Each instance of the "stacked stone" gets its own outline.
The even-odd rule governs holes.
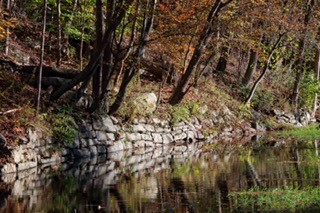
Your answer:
[[[217,142],[217,138],[231,141],[238,135],[240,136],[253,134],[258,132],[260,127],[258,124],[252,126],[248,123],[237,128],[229,127],[225,128],[219,133],[208,133],[204,136],[201,124],[197,118],[193,118],[193,122],[188,122],[184,121],[171,126],[167,120],[153,119],[135,119],[132,123],[123,125],[115,118],[111,116],[101,116],[95,117],[91,116],[77,125],[77,135],[72,143],[56,144],[52,143],[51,138],[45,135],[40,131],[29,131],[29,137],[23,144],[16,147],[11,151],[13,162],[5,164],[1,169],[1,173],[11,173],[31,168],[36,166],[59,162],[63,162],[69,159],[87,158],[91,158],[95,156],[105,156],[110,153],[125,150],[134,150],[142,148],[144,149],[149,148],[154,149],[166,146],[175,145],[180,142],[187,143],[191,143],[203,140]],[[177,147],[183,154],[185,148]],[[232,117],[229,111],[228,116]]]
[[[65,161],[65,157],[69,154],[67,149],[59,147],[53,143],[50,137],[43,134],[43,132],[38,130],[33,130],[29,129],[29,137],[23,141],[22,140],[20,145],[11,150],[11,154],[13,162],[5,164],[1,170],[2,173],[12,173],[16,172],[21,171],[35,167],[39,165],[43,165]]]
[[[73,144],[68,146],[68,147],[75,157],[86,157],[100,155],[123,150],[127,150],[141,148],[150,148],[160,147],[174,143],[178,141],[184,141],[191,142],[205,139],[200,130],[202,125],[197,124],[193,124],[186,122],[181,122],[174,126],[170,126],[168,121],[157,119],[151,119],[147,121],[144,119],[139,120],[135,119],[131,125],[120,125],[116,118],[109,116],[104,117],[92,118],[79,125],[79,135]]]

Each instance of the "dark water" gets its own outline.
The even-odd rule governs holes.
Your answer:
[[[164,148],[153,150],[140,150],[133,152],[122,152],[114,153],[89,160],[71,163],[58,166],[37,168],[11,175],[1,176],[0,187],[0,212],[232,212],[241,212],[227,194],[257,187],[269,189],[276,188],[296,188],[317,187],[320,183],[320,162],[318,145],[317,141],[302,142],[292,141],[283,142],[264,142],[235,146],[228,144],[216,146],[199,143]],[[314,206],[313,211],[320,210],[319,206]],[[254,208],[248,210],[255,212]]]

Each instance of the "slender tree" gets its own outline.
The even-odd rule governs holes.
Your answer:
[[[310,23],[312,16],[314,4],[314,0],[307,0],[306,10],[303,23],[304,25],[301,38],[299,39],[298,46],[298,51],[296,59],[294,64],[295,78],[294,84],[291,101],[293,105],[295,110],[297,111],[299,107],[299,99],[300,85],[304,74],[304,70],[303,63],[304,65],[305,48],[306,38],[308,31],[308,27]]]
[[[105,49],[108,45],[108,41],[110,41],[110,36],[111,38],[114,31],[115,31],[125,16],[126,13],[128,9],[131,5],[133,1],[134,0],[126,0],[119,2],[120,6],[119,7],[116,11],[112,18],[108,20],[108,25],[104,31],[104,35],[101,43],[97,43],[95,47],[93,48],[93,52],[89,62],[88,63],[81,73],[80,73],[75,77],[71,80],[64,83],[61,87],[54,91],[51,95],[50,100],[56,100],[61,97],[64,93],[71,89],[78,84],[82,82],[92,78],[92,77],[96,71],[97,66],[103,53]]]
[[[6,40],[5,51],[5,55],[9,55],[10,41],[10,31],[8,26],[7,25],[6,32]],[[9,18],[11,15],[11,0],[7,0],[7,4],[6,8],[8,13]]]
[[[138,69],[139,61],[139,59],[143,56],[144,50],[149,39],[150,34],[153,27],[155,12],[157,4],[157,0],[151,0],[151,1],[147,3],[147,8],[150,8],[150,10],[147,10],[144,15],[143,27],[142,28],[138,46],[134,54],[134,58],[131,62],[127,69],[125,71],[123,79],[118,93],[115,100],[111,106],[109,110],[109,114],[114,114],[119,108],[123,101],[126,91],[128,84],[129,84],[136,73]]]
[[[41,46],[40,61],[39,68],[38,83],[38,87],[37,104],[36,106],[37,110],[37,114],[39,114],[40,110],[41,93],[42,79],[42,74],[43,64],[44,54],[45,38],[46,26],[47,8],[47,0],[43,0],[43,8],[42,25],[42,39]]]
[[[318,42],[315,49],[316,54],[315,52],[314,67],[314,69],[315,79],[319,81],[320,75],[320,45]],[[311,116],[314,120],[318,106],[318,94],[316,93],[314,97],[314,101],[313,108],[311,115]],[[318,30],[316,41],[319,41],[320,39],[320,27]]]
[[[203,29],[190,61],[186,70],[180,79],[177,86],[174,91],[169,100],[170,105],[174,105],[180,103],[184,96],[188,91],[190,87],[188,86],[192,75],[195,71],[206,48],[214,33],[215,21],[215,20],[222,8],[229,4],[233,0],[229,0],[224,3],[222,0],[216,0],[214,4],[213,4],[209,13],[207,17],[206,24]]]
[[[256,70],[258,58],[258,54],[255,50],[251,49],[250,48],[249,61],[246,70],[246,71],[242,80],[242,84],[245,86],[248,86]]]
[[[283,33],[281,33],[278,37],[277,41],[274,44],[271,49],[271,50],[268,55],[267,59],[265,60],[263,70],[258,78],[254,84],[252,88],[248,97],[245,102],[246,105],[251,102],[251,101],[256,90],[259,84],[263,79],[269,68],[272,57],[275,51],[278,47],[282,39],[285,34]]]
[[[96,0],[96,45],[100,44],[102,42],[103,34],[103,4],[102,0]],[[94,74],[92,82],[93,92],[92,90],[93,95],[92,95],[94,100],[96,100],[102,92],[102,87],[101,83],[102,79],[102,76],[103,60],[101,56],[99,63],[97,72]]]
[[[61,42],[62,34],[61,17],[61,0],[57,0],[57,18],[58,36],[57,34],[58,40],[57,57],[57,67],[60,67],[61,63],[61,56],[62,46]]]

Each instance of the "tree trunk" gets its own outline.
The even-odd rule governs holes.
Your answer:
[[[8,26],[6,29],[6,36],[5,51],[5,55],[9,56],[7,55],[9,55],[10,43],[10,31]],[[11,16],[11,0],[7,0],[7,5],[6,7],[9,17]]]
[[[125,63],[125,62],[131,53],[133,48],[132,48],[134,41],[135,36],[136,38],[137,24],[137,18],[140,11],[140,1],[137,1],[136,4],[135,12],[135,16],[134,21],[132,25],[130,38],[128,46],[129,47],[126,52],[124,57],[121,59],[120,63],[121,63],[119,71],[117,72],[115,77],[114,80],[114,88],[117,88],[119,83],[120,78],[124,69]]]
[[[0,0],[0,14],[2,14],[2,12],[3,8],[2,10],[3,4],[3,0]]]
[[[72,23],[74,15],[76,11],[78,3],[78,0],[73,0],[73,3],[72,12],[70,16],[70,18],[65,25],[65,29],[69,29]],[[69,44],[68,45],[69,35],[65,30],[64,35],[64,39],[67,43],[66,48],[66,55],[69,60],[70,55]]]
[[[216,71],[222,73],[224,73],[226,69],[227,65],[227,61],[229,48],[225,46],[224,45],[221,49],[221,54],[219,58],[218,63],[216,67]]]
[[[45,38],[46,26],[47,4],[47,0],[43,0],[43,16],[42,37],[41,48],[40,61],[39,70],[38,83],[38,87],[37,104],[36,106],[37,110],[37,114],[39,114],[40,110],[41,93],[41,89],[42,73],[43,62],[44,56],[44,52]]]
[[[62,85],[60,88],[53,92],[50,98],[51,101],[56,100],[62,96],[65,92],[71,89],[76,85],[83,81],[88,77],[93,75],[96,70],[97,64],[104,50],[108,44],[107,43],[107,42],[110,38],[123,19],[127,11],[131,4],[132,4],[133,0],[127,0],[123,5],[123,7],[119,8],[117,12],[118,12],[117,16],[114,19],[107,27],[105,31],[101,45],[97,46],[94,47],[94,50],[89,62],[81,73],[71,80]]]
[[[314,0],[308,0],[307,5],[307,9],[304,18],[304,25],[306,26],[303,31],[302,35],[303,35],[299,42],[297,58],[294,64],[295,64],[295,68],[294,69],[296,74],[295,79],[292,96],[291,101],[295,109],[295,111],[297,111],[299,107],[299,98],[300,86],[304,72],[303,66],[305,51],[305,39],[308,32],[307,26],[308,26],[311,19],[314,4]]]
[[[61,64],[61,52],[62,48],[61,41],[62,36],[61,19],[61,0],[57,0],[57,15],[58,27],[57,25],[58,29],[58,40],[57,57],[57,67],[59,68]]]
[[[316,50],[315,61],[314,70],[316,79],[319,80],[320,74],[320,50],[318,46]],[[311,114],[311,118],[314,119],[315,119],[316,112],[318,107],[317,105],[318,101],[318,94],[315,94],[314,99],[313,109]],[[319,31],[320,33],[320,30]]]
[[[267,71],[269,67],[269,65],[271,61],[271,59],[282,38],[284,35],[285,34],[280,34],[278,39],[274,45],[273,46],[270,53],[269,54],[267,59],[264,64],[264,68],[261,74],[257,80],[254,84],[246,101],[245,100],[245,105],[249,104],[250,103],[257,88],[259,83],[261,82]]]
[[[256,70],[257,63],[258,57],[258,53],[255,51],[251,49],[250,52],[249,60],[245,74],[242,80],[242,81],[243,86],[248,86],[248,85],[252,78],[254,73]]]
[[[96,0],[96,45],[100,45],[102,41],[103,35],[103,4],[102,0]],[[103,61],[101,56],[99,63],[98,69],[96,73],[94,74],[92,84],[93,90],[92,88],[92,93],[93,99],[95,99],[99,97],[99,96],[102,92],[102,87],[101,83],[102,79],[102,73]]]
[[[82,22],[81,30],[80,45],[79,57],[80,61],[80,70],[84,69],[83,68],[83,52],[84,36],[85,20],[85,11],[84,13],[86,5],[83,3],[85,2],[84,0],[80,6],[81,10]]]
[[[134,55],[134,58],[130,65],[127,69],[125,73],[118,93],[115,100],[111,106],[109,112],[109,114],[113,114],[118,110],[122,103],[125,95],[128,84],[130,83],[135,74],[137,70],[137,66],[140,58],[141,58],[144,53],[144,51],[145,47],[150,35],[153,26],[155,11],[157,3],[157,0],[152,0],[149,4],[151,5],[149,6],[151,10],[150,14],[145,14],[145,18],[140,38],[140,43]]]
[[[188,85],[190,81],[192,75],[196,69],[205,49],[207,45],[211,39],[214,33],[214,25],[215,19],[218,15],[221,9],[232,1],[233,0],[229,0],[225,3],[221,3],[223,2],[220,0],[216,0],[213,6],[212,6],[207,18],[207,23],[203,30],[196,46],[193,54],[187,68],[185,72],[180,79],[177,86],[174,91],[169,100],[170,105],[175,105],[179,103],[180,103],[184,96],[187,92],[190,87],[188,87]]]

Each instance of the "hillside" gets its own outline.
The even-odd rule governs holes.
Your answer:
[[[242,121],[261,120],[267,124],[274,108],[295,114],[302,109],[312,115],[314,120],[317,115],[317,94],[319,89],[318,72],[317,66],[319,49],[315,45],[319,39],[316,28],[319,17],[314,12],[318,4],[306,5],[302,3],[292,4],[261,2],[249,2],[242,4],[238,1],[204,1],[194,5],[183,2],[129,1],[125,4],[117,4],[119,13],[110,9],[110,5],[97,1],[88,1],[85,6],[76,1],[63,2],[51,1],[47,3],[38,1],[20,1],[5,7],[9,0],[1,3],[0,8],[3,12],[0,16],[0,133],[7,139],[9,144],[23,143],[27,126],[43,126],[49,129],[54,122],[60,119],[59,115],[78,116],[86,116],[90,114],[109,114],[115,116],[125,123],[141,117],[155,117],[167,119],[174,123],[194,116],[206,123],[206,118],[219,117],[219,112],[231,112],[234,118],[226,122],[221,122],[215,126],[215,132],[229,125],[240,125]],[[41,52],[44,56],[40,114],[36,115],[37,80],[41,58]],[[148,93],[156,98],[152,112],[146,112],[144,108],[136,105],[137,100]],[[103,20],[105,16],[118,18]],[[247,100],[252,90],[252,99]],[[47,11],[46,17],[40,12]],[[42,39],[44,43],[42,52]],[[267,8],[268,13],[262,8]]]

